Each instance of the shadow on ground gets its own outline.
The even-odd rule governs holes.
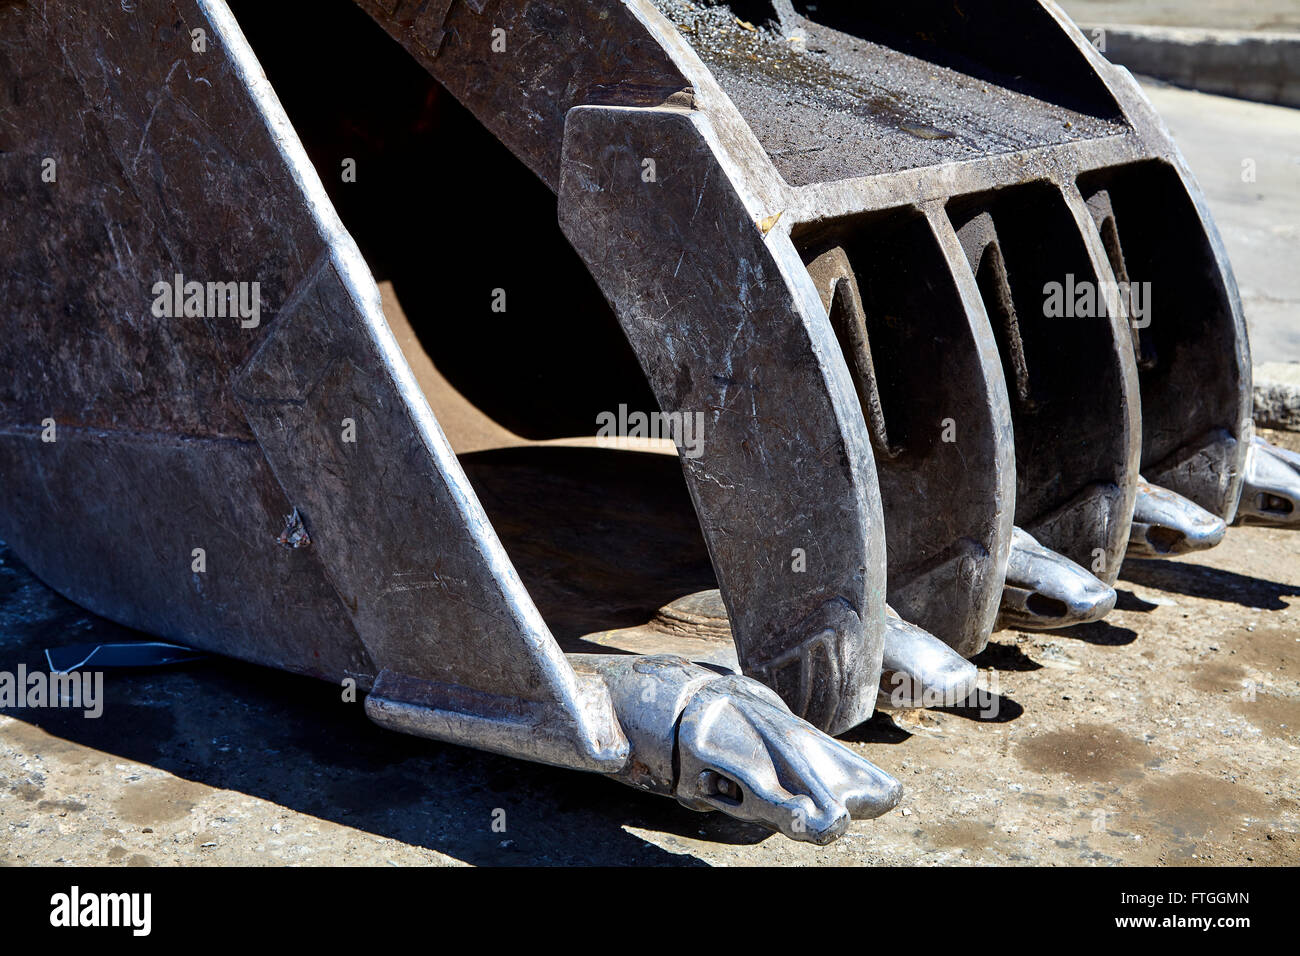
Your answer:
[[[87,720],[80,711],[57,709],[0,711],[57,737],[166,771],[183,779],[260,798],[295,811],[437,851],[476,865],[544,864],[705,865],[693,856],[670,853],[625,831],[625,825],[722,843],[753,844],[770,837],[767,831],[714,814],[695,814],[670,800],[642,794],[597,776],[537,765],[385,731],[366,719],[361,703],[344,703],[340,687],[217,657],[201,663],[141,672],[112,671],[105,677],[103,718]],[[0,545],[0,670],[45,670],[44,648],[72,643],[139,639],[143,636],[99,619],[48,590]],[[491,823],[496,809],[505,809],[509,833],[493,833]]]
[[[1125,561],[1119,577],[1127,582],[1164,591],[1200,598],[1235,603],[1247,608],[1266,610],[1282,610],[1289,605],[1281,599],[1300,595],[1300,587],[1220,569],[1183,560],[1134,560]]]

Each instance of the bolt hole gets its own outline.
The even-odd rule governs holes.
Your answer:
[[[1285,498],[1266,493],[1260,493],[1258,503],[1258,507],[1261,512],[1272,514],[1287,515],[1291,514],[1295,508],[1293,502]]]
[[[1067,611],[1067,605],[1060,600],[1048,597],[1037,592],[1033,592],[1027,599],[1025,603],[1026,610],[1037,617],[1050,618],[1065,618]]]
[[[1148,542],[1158,553],[1167,554],[1175,550],[1183,541],[1185,536],[1182,532],[1159,526],[1153,526],[1148,529],[1146,536]]]
[[[702,773],[700,779],[700,787],[705,796],[725,805],[736,807],[743,803],[744,795],[743,790],[738,783],[725,775],[715,771],[707,770]]]

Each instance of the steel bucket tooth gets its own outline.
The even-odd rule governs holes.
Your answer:
[[[1035,630],[1057,629],[1099,620],[1113,609],[1117,599],[1115,590],[1077,564],[1060,554],[1044,547],[1025,531],[1016,528],[1006,575],[1006,583],[998,626]]]
[[[978,671],[975,665],[930,633],[891,614],[888,620],[878,707],[889,709],[955,707],[967,701],[977,688]]]
[[[1289,528],[1300,528],[1300,455],[1273,445],[1256,436],[1249,447],[1247,457],[1240,501],[1236,516],[1236,524]]]
[[[1221,542],[1228,528],[1224,520],[1176,493],[1140,480],[1127,552],[1129,557],[1161,557],[1179,555],[1212,548]]]
[[[719,810],[737,818],[768,827],[797,840],[825,844],[842,834],[852,819],[874,818],[895,807],[901,796],[901,784],[845,746],[794,716],[777,694],[758,682],[738,675],[723,675],[675,656],[608,656],[583,654],[571,657],[578,672],[598,675],[609,688],[620,722],[628,735],[631,756],[619,779],[637,788],[676,797],[683,805],[699,811]]]

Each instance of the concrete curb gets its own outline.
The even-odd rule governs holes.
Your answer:
[[[1098,24],[1080,27],[1108,59],[1135,72],[1199,91],[1300,108],[1300,34]]]
[[[1254,418],[1256,423],[1264,427],[1300,432],[1300,363],[1278,363],[1257,364],[1254,369]]]

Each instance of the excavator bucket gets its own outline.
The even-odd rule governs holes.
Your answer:
[[[715,808],[820,843],[839,835],[852,817],[877,815],[896,804],[899,784],[829,736],[870,717],[878,693],[885,626],[883,539],[878,491],[864,426],[823,310],[791,293],[781,275],[802,265],[768,250],[734,189],[675,112],[667,126],[701,157],[694,169],[713,198],[690,212],[696,233],[748,240],[750,272],[721,277],[687,261],[689,231],[665,217],[662,257],[642,273],[666,308],[639,308],[625,327],[666,407],[704,416],[702,455],[681,459],[742,668],[778,690],[670,655],[567,657],[531,596],[439,424],[383,311],[381,294],[230,10],[219,0],[108,7],[89,33],[76,9],[3,8],[8,128],[22,131],[4,158],[6,208],[24,210],[5,230],[5,426],[0,471],[7,492],[3,536],[53,588],[104,616],[175,642],[366,688],[368,715],[384,727],[613,776],[700,809]],[[815,555],[808,573],[790,573],[789,552],[801,544]],[[702,310],[728,303],[732,322],[702,321]],[[783,528],[785,557],[773,550],[770,528]],[[53,158],[58,178],[42,180],[43,157]],[[513,494],[527,494],[527,464]]]
[[[1288,523],[1300,499],[1300,463],[1252,439],[1248,346],[1231,272],[1192,176],[1130,76],[1108,64],[1053,3],[931,0],[894,4],[648,0],[315,0],[139,0],[85,13],[56,5],[0,4],[1,295],[8,332],[0,346],[0,535],[49,586],[99,614],[176,644],[362,687],[369,718],[389,729],[609,776],[635,787],[821,844],[898,803],[900,784],[834,737],[886,707],[955,706],[976,690],[975,656],[996,627],[1057,628],[1104,616],[1124,556],[1177,554],[1215,544],[1233,519]]]

